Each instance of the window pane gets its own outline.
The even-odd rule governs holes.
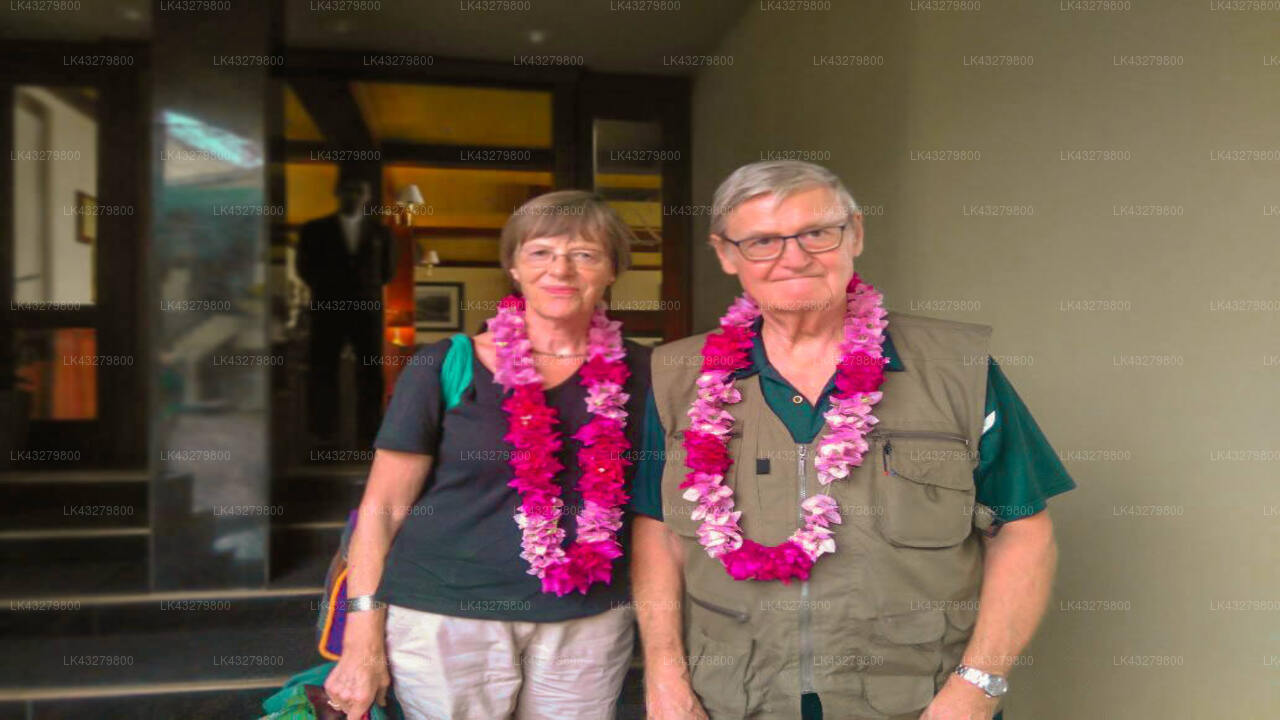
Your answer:
[[[39,86],[16,86],[14,97],[14,128],[12,164],[14,184],[14,302],[88,304],[95,303],[94,270],[98,234],[97,195],[97,90],[87,87]]]

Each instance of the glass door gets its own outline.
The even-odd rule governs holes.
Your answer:
[[[587,172],[583,184],[604,197],[630,226],[635,237],[632,249],[633,265],[611,289],[610,312],[621,321],[629,338],[652,345],[689,335],[691,310],[688,304],[692,205],[689,201],[688,87],[683,79],[593,75],[584,79],[580,95],[582,148],[581,165]]]
[[[111,77],[77,72],[73,83],[39,69],[27,74],[20,62],[0,89],[5,107],[1,133],[8,150],[0,191],[7,212],[3,213],[0,292],[8,307],[9,328],[0,351],[0,400],[8,443],[3,461],[8,469],[41,471],[141,465],[146,435],[137,348],[138,275],[141,263],[136,148],[143,130],[130,122],[142,112],[129,82],[135,75],[124,70]],[[121,137],[120,130],[133,131],[133,137]],[[32,60],[32,68],[50,67]]]

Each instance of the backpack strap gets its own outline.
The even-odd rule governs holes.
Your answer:
[[[450,337],[451,345],[442,363],[440,378],[442,394],[445,404],[445,411],[451,409],[459,403],[465,390],[472,384],[473,377],[472,348],[471,340],[466,334],[458,333]]]

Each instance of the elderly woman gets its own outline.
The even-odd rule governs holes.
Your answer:
[[[516,211],[500,235],[501,262],[518,292],[503,299],[485,331],[471,339],[461,335],[423,347],[403,371],[375,444],[376,452],[349,551],[348,614],[343,655],[325,684],[332,703],[355,720],[384,695],[390,681],[408,718],[496,720],[502,718],[611,719],[633,647],[633,617],[625,559],[629,528],[622,523],[628,476],[626,454],[638,435],[633,430],[649,377],[647,349],[621,338],[619,324],[606,316],[602,299],[629,261],[630,230],[600,198],[583,191],[561,191],[534,198]]]
[[[745,293],[728,308],[717,330],[662,346],[652,355],[652,382],[631,508],[636,513],[632,577],[644,648],[648,713],[655,720],[838,718],[842,720],[990,720],[1007,685],[1003,676],[1026,644],[1046,604],[1055,555],[1045,499],[1074,484],[987,353],[991,327],[886,312],[880,294],[853,271],[863,247],[862,214],[841,181],[825,167],[780,160],[743,166],[723,181],[714,198],[710,239],[723,270],[738,278]]]

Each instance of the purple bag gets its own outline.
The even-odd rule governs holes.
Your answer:
[[[328,660],[338,660],[341,655],[346,616],[347,582],[347,554],[351,536],[356,524],[358,510],[351,510],[340,541],[340,546],[333,559],[326,574],[324,596],[321,603],[317,624],[318,634],[318,652]]]

